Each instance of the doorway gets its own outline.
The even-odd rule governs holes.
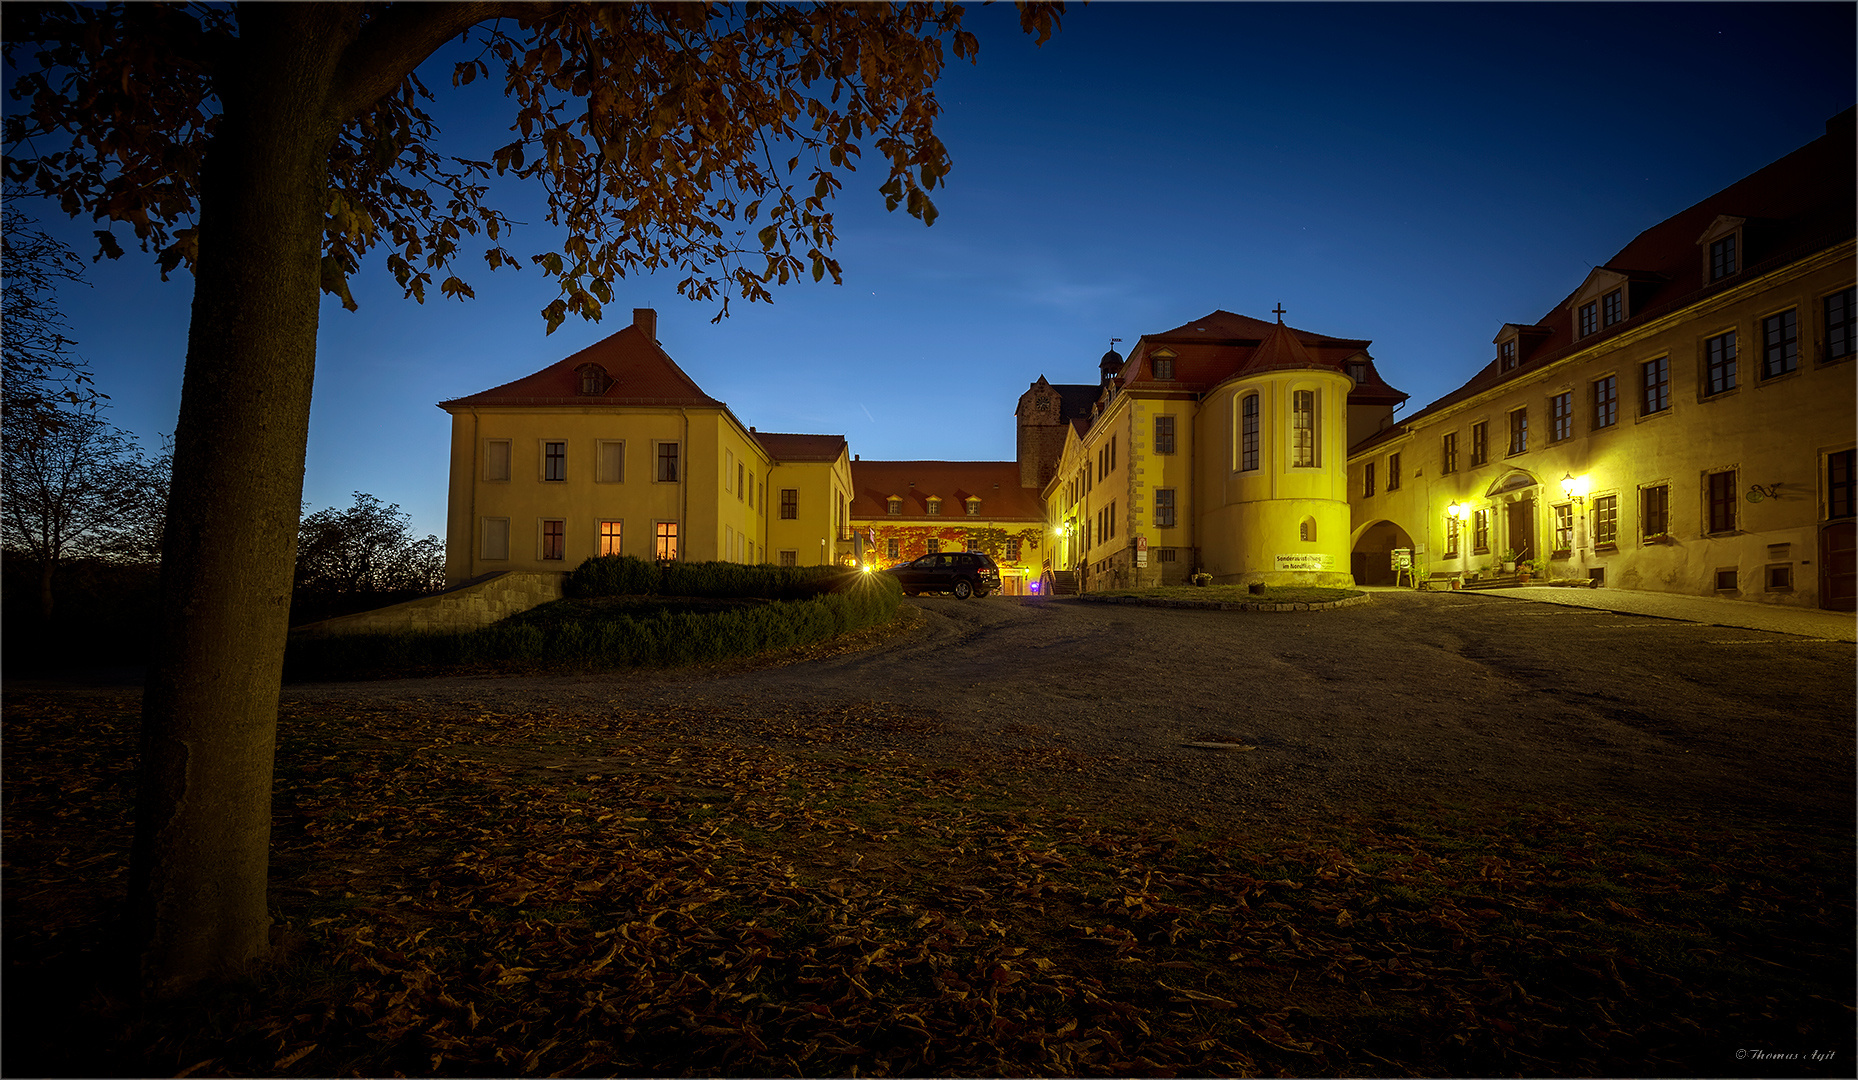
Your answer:
[[[1507,544],[1514,551],[1518,561],[1529,560],[1537,557],[1535,537],[1535,499],[1529,498],[1510,503],[1507,508],[1508,518]]]
[[[1821,576],[1820,607],[1827,610],[1852,611],[1858,608],[1858,525],[1848,520],[1824,525],[1821,530],[1820,561]]]

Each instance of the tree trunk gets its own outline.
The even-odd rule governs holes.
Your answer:
[[[310,406],[320,299],[319,274],[328,154],[336,128],[326,105],[340,50],[352,35],[354,10],[341,5],[263,4],[243,7],[237,53],[220,75],[223,118],[203,164],[199,255],[163,555],[158,646],[146,688],[129,914],[139,978],[146,992],[161,996],[262,959],[270,946],[266,888],[274,743]]]
[[[39,575],[39,605],[42,633],[48,634],[52,631],[51,622],[55,607],[54,576],[57,562],[49,556],[40,560]]]

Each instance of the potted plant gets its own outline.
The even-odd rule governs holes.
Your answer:
[[[1191,580],[1196,587],[1209,587],[1212,581],[1212,575],[1202,570],[1191,575]]]
[[[1498,557],[1502,572],[1507,574],[1517,572],[1517,553],[1512,549],[1505,549]]]

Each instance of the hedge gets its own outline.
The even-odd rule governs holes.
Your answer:
[[[291,680],[331,680],[396,676],[486,665],[571,666],[598,669],[671,666],[724,659],[813,642],[888,621],[895,615],[902,594],[894,578],[887,575],[849,575],[809,573],[783,578],[795,568],[738,567],[750,571],[774,571],[761,578],[793,589],[810,588],[809,599],[784,599],[711,613],[660,611],[647,616],[621,615],[550,622],[518,616],[466,634],[374,634],[291,641],[284,672]],[[729,575],[702,569],[736,564],[693,564],[698,571],[680,585],[724,581]],[[610,581],[633,569],[601,569]]]
[[[862,575],[838,566],[787,567],[719,562],[652,562],[632,556],[603,556],[587,560],[568,575],[564,590],[567,596],[583,598],[622,595],[752,598],[783,600],[805,599],[849,587]]]

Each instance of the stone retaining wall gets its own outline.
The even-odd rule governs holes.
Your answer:
[[[293,637],[317,638],[366,634],[404,633],[463,633],[478,629],[563,596],[564,573],[508,571],[479,576],[440,593],[374,610],[338,617],[298,627],[291,632]]]

